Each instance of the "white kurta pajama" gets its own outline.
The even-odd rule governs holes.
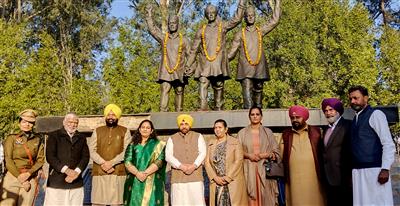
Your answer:
[[[171,183],[171,204],[174,205],[205,205],[204,194],[204,186],[203,182],[191,182],[187,183]],[[165,152],[166,156],[166,160],[172,167],[177,168],[181,167],[181,162],[173,156],[173,142],[170,137],[167,142]],[[201,167],[204,160],[206,156],[206,150],[207,150],[205,141],[201,133],[198,139],[198,155],[194,163],[197,167]]]
[[[390,131],[388,126],[386,117],[384,113],[379,110],[375,110],[371,115],[369,121],[369,125],[371,126],[378,136],[382,145],[382,164],[381,168],[372,168],[354,169],[352,170],[353,190],[353,205],[358,206],[380,206],[393,205],[393,196],[392,191],[391,180],[389,177],[389,181],[382,185],[378,181],[378,176],[381,170],[381,169],[385,169],[390,170],[391,166],[394,161],[395,148]],[[358,115],[363,111],[356,114],[356,120],[358,119]]]
[[[75,206],[79,206],[83,205],[84,195],[84,189],[83,187],[72,189],[59,189],[47,187],[46,189],[46,193],[44,203],[44,205],[53,206],[57,205],[61,206],[62,205]]]

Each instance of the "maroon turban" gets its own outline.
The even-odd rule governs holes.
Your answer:
[[[323,100],[321,104],[322,110],[324,110],[328,105],[334,109],[338,112],[339,112],[340,115],[342,115],[344,111],[344,108],[342,103],[339,99],[335,98],[327,98]]]
[[[291,107],[290,106],[289,112],[289,116],[291,117],[296,115],[297,116],[301,116],[304,120],[304,121],[308,120],[309,116],[309,112],[307,108],[302,106],[296,105]]]

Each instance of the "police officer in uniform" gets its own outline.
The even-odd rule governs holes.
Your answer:
[[[33,128],[36,122],[37,112],[31,109],[26,109],[19,114],[19,126],[20,132],[16,134],[12,134],[7,137],[3,143],[5,160],[7,172],[3,180],[2,195],[0,205],[32,205],[37,187],[37,181],[36,179],[38,171],[42,166],[45,158],[44,153],[44,145],[41,136],[38,134],[33,132]]]

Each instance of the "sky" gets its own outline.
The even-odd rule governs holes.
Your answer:
[[[128,0],[114,0],[112,3],[111,17],[112,16],[119,18],[131,17],[132,15],[132,11],[130,7],[129,9],[130,1]],[[216,4],[217,1],[218,3],[218,0],[210,0],[207,2],[210,2],[214,4]]]
[[[112,16],[119,18],[129,17],[132,16],[132,11],[130,7],[129,9],[130,1],[128,0],[114,0],[112,3],[111,17]]]
[[[112,4],[111,16],[116,16],[114,17],[121,18],[128,17],[132,16],[132,11],[129,7],[130,1],[128,0],[114,0]],[[395,3],[393,3],[395,8],[400,8],[400,1],[392,1]],[[217,0],[208,0],[208,1],[214,4],[219,1]]]

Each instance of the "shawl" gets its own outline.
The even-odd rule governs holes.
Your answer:
[[[277,158],[278,161],[280,161],[279,147],[273,134],[270,129],[262,126],[260,126],[260,133],[259,131],[260,139],[260,150],[262,153],[269,152],[273,152]],[[256,168],[254,164],[248,159],[244,159],[244,167],[245,179],[247,183],[247,191],[249,196],[254,199],[257,193],[256,188]],[[238,134],[238,138],[242,145],[244,153],[254,153],[253,148],[253,143],[252,138],[251,129],[250,125],[240,130]],[[265,169],[264,164],[265,160],[264,159],[257,162],[257,172],[261,177],[261,182],[263,187],[266,187],[268,181],[265,177]],[[270,188],[274,190],[277,190],[277,188]]]

